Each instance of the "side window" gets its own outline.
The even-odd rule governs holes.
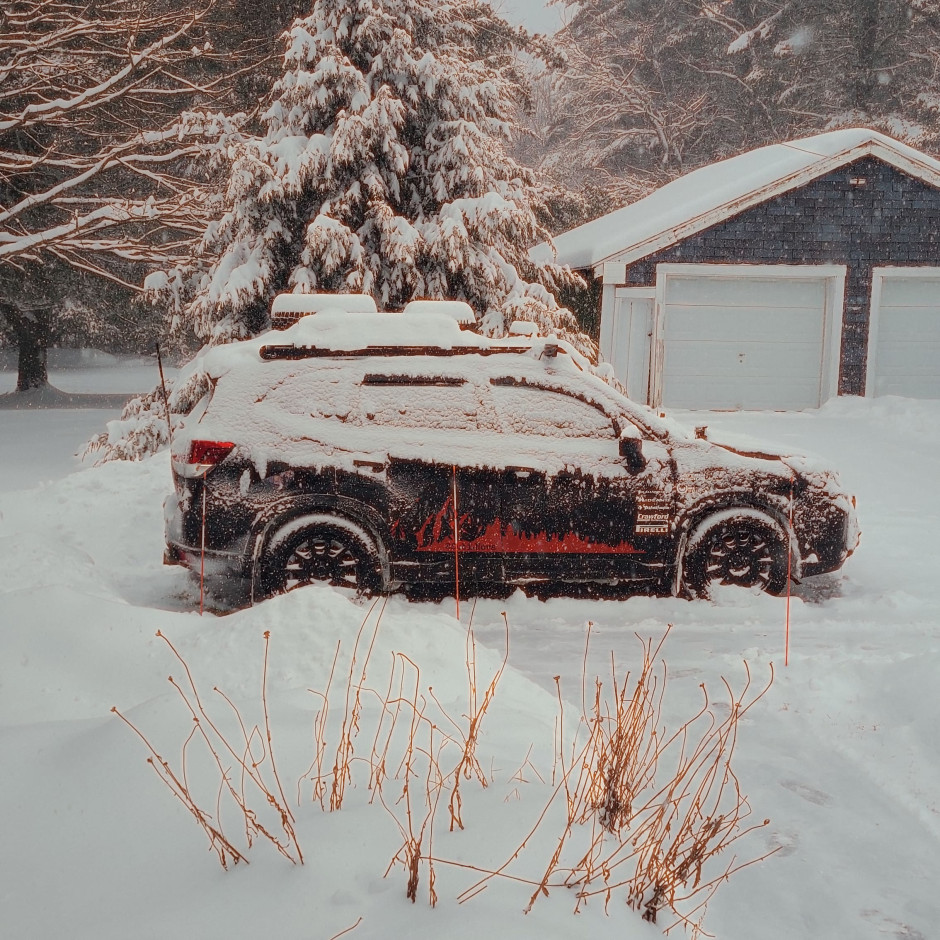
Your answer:
[[[601,410],[573,396],[564,393],[531,386],[493,383],[492,391],[501,423],[504,432],[552,438],[606,440],[616,440],[612,419]]]
[[[427,378],[377,374],[366,375],[360,388],[359,419],[362,426],[396,427],[414,429],[471,431],[494,428],[494,422],[482,400],[480,390],[473,384],[463,379],[442,376]]]
[[[286,413],[320,419],[338,419],[345,422],[349,419],[355,404],[357,391],[354,380],[345,364],[318,360],[310,360],[297,363],[270,363],[266,372],[270,373],[270,384],[254,398],[258,405],[269,402]]]

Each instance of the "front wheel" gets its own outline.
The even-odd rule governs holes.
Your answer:
[[[262,571],[262,590],[265,595],[287,592],[296,588],[317,583],[354,589],[360,593],[379,593],[383,588],[382,566],[376,543],[362,528],[344,519],[323,514],[307,517],[290,523],[277,532],[270,541]]]
[[[686,594],[692,597],[709,598],[715,585],[731,585],[757,589],[776,595],[783,593],[787,585],[788,540],[782,527],[770,517],[760,511],[742,508],[735,510],[725,510],[709,517],[699,524],[690,536],[685,549],[682,570],[682,586]]]

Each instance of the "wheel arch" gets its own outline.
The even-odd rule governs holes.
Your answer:
[[[676,545],[674,571],[671,588],[673,596],[681,596],[684,576],[684,567],[687,554],[694,545],[695,534],[704,532],[706,528],[724,518],[730,518],[740,514],[770,523],[788,547],[791,577],[800,578],[802,563],[798,540],[785,507],[778,508],[765,502],[754,500],[748,493],[739,498],[699,503],[688,511],[680,524]]]
[[[248,543],[251,547],[250,574],[252,601],[262,583],[264,561],[276,545],[296,532],[319,523],[343,526],[374,547],[379,561],[383,588],[387,589],[391,584],[391,565],[387,545],[388,540],[380,520],[372,517],[378,515],[367,507],[345,498],[334,498],[327,500],[292,500],[288,503],[269,508],[264,517],[257,520]]]

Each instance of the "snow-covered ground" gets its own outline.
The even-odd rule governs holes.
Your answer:
[[[416,683],[435,728],[431,741],[458,734],[435,702],[464,728],[468,708],[466,627],[473,605],[463,602],[458,625],[453,602],[415,604],[395,596],[385,605],[371,657],[364,656],[380,609],[370,615],[353,669],[348,661],[369,606],[328,589],[305,589],[226,616],[198,614],[198,594],[180,570],[162,567],[162,503],[170,484],[167,456],[80,470],[69,454],[110,412],[0,410],[0,897],[3,936],[14,938],[238,937],[259,934],[326,940],[355,924],[351,937],[656,937],[671,918],[647,925],[616,890],[605,907],[597,896],[575,917],[575,890],[555,886],[524,915],[533,887],[502,876],[461,905],[458,896],[489,871],[505,863],[535,824],[552,791],[559,681],[564,701],[566,750],[582,703],[582,675],[609,677],[612,653],[621,679],[639,665],[640,641],[674,625],[664,649],[670,679],[662,718],[671,726],[698,708],[704,683],[721,718],[727,712],[721,676],[740,691],[747,661],[757,687],[775,670],[774,686],[743,720],[732,764],[761,828],[734,846],[740,860],[780,850],[722,885],[708,907],[704,927],[723,940],[932,938],[940,935],[940,760],[936,743],[940,717],[940,609],[936,533],[940,524],[940,403],[887,399],[834,401],[814,413],[677,415],[696,424],[797,444],[830,460],[857,496],[864,540],[839,579],[807,587],[791,602],[789,666],[784,666],[785,601],[732,590],[711,603],[645,597],[623,601],[537,600],[480,601],[473,609],[479,698],[503,655],[505,610],[509,624],[509,664],[482,725],[477,754],[489,786],[462,780],[464,831],[448,832],[447,791],[441,798],[432,840],[438,904],[428,906],[428,868],[421,864],[416,904],[405,899],[406,873],[389,863],[403,842],[394,817],[406,821],[401,779],[384,782],[385,809],[367,787],[379,713],[376,695],[364,693],[349,787],[339,812],[322,811],[303,778],[316,759],[315,725],[338,643],[341,647],[330,687],[323,773],[334,766],[350,673],[386,699],[393,667],[405,698]],[[168,675],[187,688],[186,673],[157,631],[171,641],[189,666],[206,710],[234,741],[240,733],[216,687],[237,704],[248,727],[265,725],[260,696],[265,631],[271,631],[266,693],[273,749],[305,864],[295,866],[261,839],[246,850],[244,829],[228,796],[222,801],[221,827],[250,863],[223,872],[192,816],[149,767],[146,745],[109,709],[116,705],[176,770],[194,722]],[[555,848],[562,828],[557,801],[506,874],[539,881]],[[194,741],[187,746],[187,786],[214,817],[220,780]],[[410,793],[417,827],[426,783],[414,777]],[[388,752],[387,771],[394,776],[400,756]],[[104,390],[82,375],[82,391]],[[419,751],[432,732],[419,724]],[[439,765],[455,763],[448,744]],[[585,668],[586,624],[593,623]]]
[[[54,349],[49,351],[49,381],[57,390],[78,396],[102,395],[112,399],[113,408],[83,407],[44,410],[40,413],[30,408],[17,409],[9,407],[9,400],[0,399],[0,492],[32,488],[61,478],[79,467],[77,457],[91,438],[104,429],[106,422],[119,417],[121,398],[152,389],[158,380],[159,370],[155,360],[130,356],[116,356],[95,350]],[[12,392],[16,387],[16,350],[4,349],[0,351],[0,396]],[[165,371],[167,377],[175,375],[176,370],[167,364]]]
[[[101,394],[130,394],[152,389],[158,379],[158,369],[156,358],[114,355],[97,350],[53,349],[48,351],[49,382],[61,391],[80,394],[90,393]],[[12,391],[16,388],[16,360],[15,349],[0,349],[0,395]],[[164,368],[167,375],[175,374],[175,370],[168,363]]]

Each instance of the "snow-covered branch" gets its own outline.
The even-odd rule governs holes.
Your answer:
[[[46,250],[82,270],[101,269],[106,256],[126,263],[165,262],[186,252],[167,250],[167,245],[191,241],[206,222],[200,190],[206,182],[187,170],[188,165],[233,124],[204,114],[179,114],[183,104],[211,93],[224,79],[204,67],[214,54],[201,29],[212,3],[193,10],[171,5],[154,12],[132,0],[88,4],[80,0],[19,0],[3,7],[0,41],[0,265],[24,259],[39,261]],[[160,238],[145,237],[160,228]],[[126,280],[127,270],[114,275]]]
[[[156,67],[161,53],[171,47],[199,21],[200,17],[197,13],[176,30],[165,35],[136,52],[129,52],[127,63],[99,82],[70,97],[61,97],[31,103],[9,117],[0,118],[0,133],[43,123],[51,123],[71,113],[97,108],[106,103],[111,103],[127,93],[128,84],[136,72],[145,67],[152,69]]]

